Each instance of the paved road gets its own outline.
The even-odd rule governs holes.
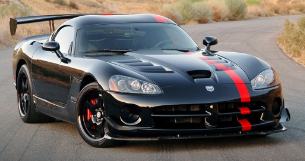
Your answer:
[[[1,93],[0,102],[0,160],[93,160],[205,160],[305,160],[305,112],[304,108],[305,100],[305,68],[297,64],[283,53],[276,44],[277,35],[281,32],[284,21],[286,17],[277,17],[235,22],[228,22],[199,25],[182,26],[195,40],[199,45],[204,36],[211,35],[218,37],[220,43],[212,48],[216,50],[222,50],[243,52],[255,55],[271,64],[277,71],[282,81],[286,105],[290,109],[292,120],[284,124],[289,129],[287,132],[271,135],[267,137],[249,137],[227,138],[171,141],[147,142],[131,142],[124,146],[105,149],[99,149],[91,147],[84,142],[79,135],[74,125],[59,121],[54,123],[40,124],[24,124],[19,117],[17,110],[16,95],[12,82],[11,55],[13,49],[10,48],[0,51],[0,89]],[[295,19],[295,16],[290,18]]]

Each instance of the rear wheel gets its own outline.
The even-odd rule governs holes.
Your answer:
[[[116,146],[125,143],[124,141],[120,141],[110,140],[105,137],[107,132],[108,132],[107,123],[104,118],[104,112],[105,114],[103,103],[103,98],[102,98],[99,86],[96,82],[89,84],[83,88],[79,95],[77,102],[77,109],[76,116],[77,128],[81,136],[85,142],[92,146],[97,147],[105,148],[106,147]]]
[[[36,112],[34,102],[33,104],[32,91],[32,87],[30,75],[27,67],[24,63],[24,65],[22,65],[18,73],[17,82],[17,95],[18,109],[21,119],[26,123],[34,123],[49,122],[53,122],[55,119],[41,113]]]

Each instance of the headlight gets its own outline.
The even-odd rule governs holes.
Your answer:
[[[251,84],[253,89],[262,89],[272,87],[277,85],[280,84],[280,80],[277,74],[274,70],[270,69],[268,69],[262,72],[252,80],[251,79]]]
[[[112,76],[109,81],[109,87],[111,91],[129,93],[150,94],[158,94],[162,93],[161,89],[156,85],[151,83],[140,80],[134,78],[118,75],[114,75],[116,76]]]

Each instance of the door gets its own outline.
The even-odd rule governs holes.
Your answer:
[[[54,110],[60,110],[60,107],[65,107],[66,105],[68,95],[66,86],[61,82],[66,82],[70,80],[70,76],[67,76],[60,72],[60,66],[61,60],[57,56],[55,52],[47,51],[44,50],[40,47],[34,54],[32,60],[32,77],[34,89],[34,97],[36,100],[36,105],[50,108]],[[69,50],[73,41],[74,35],[74,31],[73,27],[69,26],[65,26],[59,29],[55,35],[52,39],[52,41],[57,41],[60,46],[60,51],[65,55],[69,54]]]

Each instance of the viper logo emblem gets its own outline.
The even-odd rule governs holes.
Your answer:
[[[214,91],[214,87],[212,86],[206,86],[207,91],[212,92]]]

